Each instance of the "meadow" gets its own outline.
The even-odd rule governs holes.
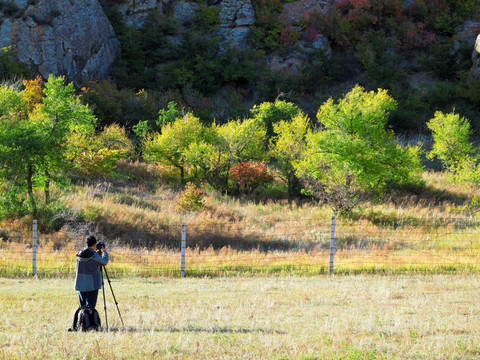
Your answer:
[[[352,359],[480,359],[480,316],[478,306],[480,299],[480,278],[474,274],[437,275],[362,275],[350,276],[187,278],[112,278],[112,286],[126,327],[122,327],[110,290],[106,289],[107,311],[110,328],[108,332],[77,333],[68,331],[77,302],[72,278],[44,279],[0,279],[0,359]],[[104,325],[103,299],[100,292],[98,308]]]
[[[63,226],[57,230],[45,230],[45,225],[39,222],[37,258],[37,270],[40,277],[70,276],[74,270],[76,252],[84,246],[82,240],[85,233],[93,233],[108,244],[112,256],[110,265],[111,273],[116,276],[180,276],[180,245],[182,224],[186,224],[186,275],[197,277],[217,277],[245,275],[328,275],[331,232],[331,210],[327,206],[311,200],[293,200],[272,197],[265,199],[227,196],[211,190],[205,190],[203,209],[193,212],[180,211],[176,206],[180,191],[174,186],[167,186],[165,175],[151,165],[137,164],[123,169],[124,178],[107,181],[76,182],[72,190],[56,193],[65,208],[56,215]],[[471,185],[449,183],[444,174],[427,171],[423,176],[427,187],[420,193],[389,196],[376,203],[365,202],[348,217],[336,217],[334,271],[338,274],[367,273],[477,273],[480,269],[480,245],[478,238],[480,223],[478,216],[480,189]],[[0,221],[0,276],[10,278],[31,276],[32,270],[32,218],[27,217]]]

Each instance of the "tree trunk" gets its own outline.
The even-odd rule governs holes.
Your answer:
[[[48,204],[49,204],[50,200],[50,186],[51,178],[49,173],[48,170],[45,170],[46,181],[45,184],[45,191],[44,189],[45,195],[45,203]]]
[[[33,213],[32,214],[35,219],[37,216],[37,208],[33,192],[33,182],[32,180],[34,172],[33,167],[30,163],[28,166],[27,180],[28,192],[31,204],[32,204],[32,209]]]

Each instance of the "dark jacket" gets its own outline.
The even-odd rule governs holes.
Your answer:
[[[93,250],[87,247],[76,255],[76,269],[75,290],[83,292],[98,290],[102,288],[101,279],[102,275],[100,266],[107,265],[109,258],[108,253],[104,251],[101,256]]]

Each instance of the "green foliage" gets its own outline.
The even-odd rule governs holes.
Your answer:
[[[260,161],[265,159],[266,155],[263,147],[265,134],[265,128],[261,123],[253,119],[247,119],[243,121],[230,121],[222,125],[218,125],[214,124],[204,132],[204,137],[191,144],[185,153],[186,162],[192,167],[196,178],[207,181],[212,187],[228,191],[228,175],[231,167],[240,162],[256,160]]]
[[[132,127],[142,121],[146,121],[149,127],[155,128],[158,115],[158,104],[162,102],[158,94],[152,91],[141,90],[137,92],[130,89],[125,89],[119,90],[116,85],[109,80],[104,79],[100,81],[92,81],[88,82],[86,87],[82,88],[81,98],[90,105],[95,115],[98,119],[97,124],[98,130],[112,124],[119,124],[127,129]]]
[[[454,213],[458,213],[461,212],[467,214],[471,216],[476,214],[480,212],[480,198],[476,196],[473,196],[471,200],[469,202],[464,205],[456,207],[450,211]]]
[[[281,121],[290,121],[296,116],[303,113],[295,104],[278,99],[273,102],[265,102],[260,104],[259,106],[255,105],[250,111],[252,117],[260,122],[265,126],[266,130],[266,139],[267,145],[270,140],[275,134],[274,128],[274,124],[275,124]]]
[[[185,152],[191,144],[202,139],[203,127],[199,119],[189,112],[185,116],[178,118],[172,123],[168,123],[163,126],[160,133],[153,134],[152,136],[144,140],[143,145],[143,156],[146,161],[157,162],[166,165],[172,166],[180,170],[181,179],[183,183],[185,179]]]
[[[465,119],[454,113],[445,114],[438,111],[432,119],[427,124],[428,128],[432,131],[434,142],[432,149],[427,155],[428,158],[438,158],[449,172],[458,180],[469,179],[475,178],[476,166],[475,159],[471,157],[475,150],[469,140],[472,131],[469,122]]]
[[[220,24],[220,20],[219,15],[220,9],[217,7],[206,6],[204,5],[199,7],[195,21],[196,25],[201,29],[211,30]]]
[[[337,54],[339,53],[327,54],[323,49],[318,49],[308,53],[308,60],[302,65],[296,82],[293,88],[297,89],[299,94],[309,94],[314,93],[328,85],[333,83],[333,81],[339,79],[344,73],[344,76],[348,76],[349,68],[348,68],[342,64],[342,59],[344,62],[346,58],[345,54]],[[352,63],[350,63],[350,69],[353,69]]]
[[[283,26],[277,21],[277,15],[281,12],[282,6],[282,2],[279,0],[253,0],[252,4],[254,8],[256,16],[256,22],[252,30],[252,41],[255,48],[270,52],[280,48],[280,37]]]
[[[156,87],[156,75],[157,71],[155,68],[158,63],[170,59],[172,55],[170,47],[165,36],[173,34],[178,26],[172,18],[158,16],[153,13],[149,16],[144,26],[139,30],[127,25],[122,15],[118,11],[110,9],[107,13],[110,21],[121,44],[122,50],[122,55],[115,65],[113,70],[113,74],[117,82],[121,88],[150,89]]]
[[[308,117],[302,114],[297,114],[291,121],[283,120],[274,124],[274,132],[279,135],[271,140],[270,147],[270,154],[275,160],[275,167],[279,170],[281,175],[287,184],[289,195],[294,196],[300,195],[301,185],[299,180],[295,172],[294,163],[300,161],[305,150],[306,146],[306,137],[311,131],[309,128],[309,121]]]
[[[3,82],[7,80],[16,79],[29,78],[33,76],[33,71],[25,64],[18,62],[15,57],[15,51],[8,47],[3,47],[0,51],[0,81]]]
[[[190,86],[202,94],[211,95],[215,93],[224,83],[254,76],[254,66],[248,58],[236,56],[235,51],[229,51],[219,54],[220,38],[209,33],[204,33],[193,29],[185,32],[181,44],[175,48],[174,55],[176,61],[168,65],[164,66],[161,72],[161,85],[165,88],[175,89]]]
[[[433,101],[427,98],[427,94],[422,91],[415,90],[410,87],[402,86],[395,86],[389,91],[400,105],[396,109],[392,111],[389,120],[389,125],[398,133],[423,133],[425,130],[425,124],[432,113],[428,101]]]
[[[420,62],[424,68],[428,71],[434,72],[436,76],[443,80],[453,80],[457,79],[460,72],[469,70],[471,66],[471,45],[466,42],[467,41],[461,42],[450,40],[442,40],[437,42],[430,47],[429,53],[425,58],[420,58]]]
[[[174,102],[169,102],[167,106],[167,109],[160,109],[158,113],[158,116],[157,125],[161,128],[165,125],[169,123],[173,123],[174,121],[182,116],[182,112],[178,109],[177,108],[177,104]]]
[[[185,212],[196,212],[202,210],[204,207],[205,201],[204,194],[203,190],[194,185],[192,182],[187,183],[185,188],[180,194],[177,200],[177,207],[180,211]]]
[[[125,135],[125,129],[116,124],[112,124],[104,129],[100,134],[91,133],[87,134],[74,132],[69,137],[69,142],[68,159],[74,163],[76,168],[88,175],[106,175],[112,172],[116,167],[119,160],[123,159],[132,154],[133,150],[133,146],[132,141]]]
[[[281,24],[275,23],[270,24],[266,24],[260,27],[254,27],[253,29],[252,40],[253,44],[256,48],[264,50],[268,52],[272,52],[280,47],[279,41],[282,28]]]
[[[65,174],[68,173],[69,165],[66,155],[68,144],[68,136],[74,132],[81,133],[93,131],[95,119],[89,108],[81,104],[79,99],[73,95],[74,91],[73,84],[64,85],[64,77],[57,78],[50,76],[42,92],[40,79],[24,82],[25,90],[4,84],[0,86],[0,151],[0,175],[3,180],[3,186],[10,195],[4,198],[7,209],[13,204],[23,208],[26,203],[29,210],[36,217],[38,197],[37,191],[44,191],[45,203],[50,203],[50,185],[52,181],[60,185],[65,184]]]
[[[173,101],[168,103],[168,104],[166,109],[160,109],[158,112],[158,118],[155,122],[156,126],[151,126],[148,120],[140,121],[132,127],[133,132],[141,139],[145,136],[150,132],[154,130],[161,129],[165,125],[169,123],[173,123],[176,119],[182,117],[182,112],[177,108],[177,104]]]
[[[392,71],[392,69],[400,69],[401,59],[395,51],[396,43],[395,39],[387,36],[384,29],[378,30],[367,30],[357,46],[356,45],[357,55],[367,72],[370,83],[375,87],[390,88],[394,84],[400,81],[405,76],[400,70]]]
[[[389,96],[385,90],[380,89],[376,92],[365,92],[361,87],[357,86],[336,104],[330,99],[320,107],[317,117],[323,127],[322,131],[312,133],[307,136],[307,149],[302,160],[296,163],[297,174],[304,179],[308,189],[316,196],[328,202],[336,213],[349,213],[363,194],[370,194],[380,197],[388,184],[402,184],[420,181],[422,166],[419,157],[419,149],[415,147],[403,148],[397,144],[391,131],[386,130],[387,114],[397,106],[394,99]]]

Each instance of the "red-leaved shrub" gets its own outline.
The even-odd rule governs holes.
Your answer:
[[[233,180],[233,185],[238,192],[250,193],[260,186],[265,185],[273,181],[273,176],[269,172],[267,166],[264,162],[241,162],[232,167],[229,172],[229,179]]]

